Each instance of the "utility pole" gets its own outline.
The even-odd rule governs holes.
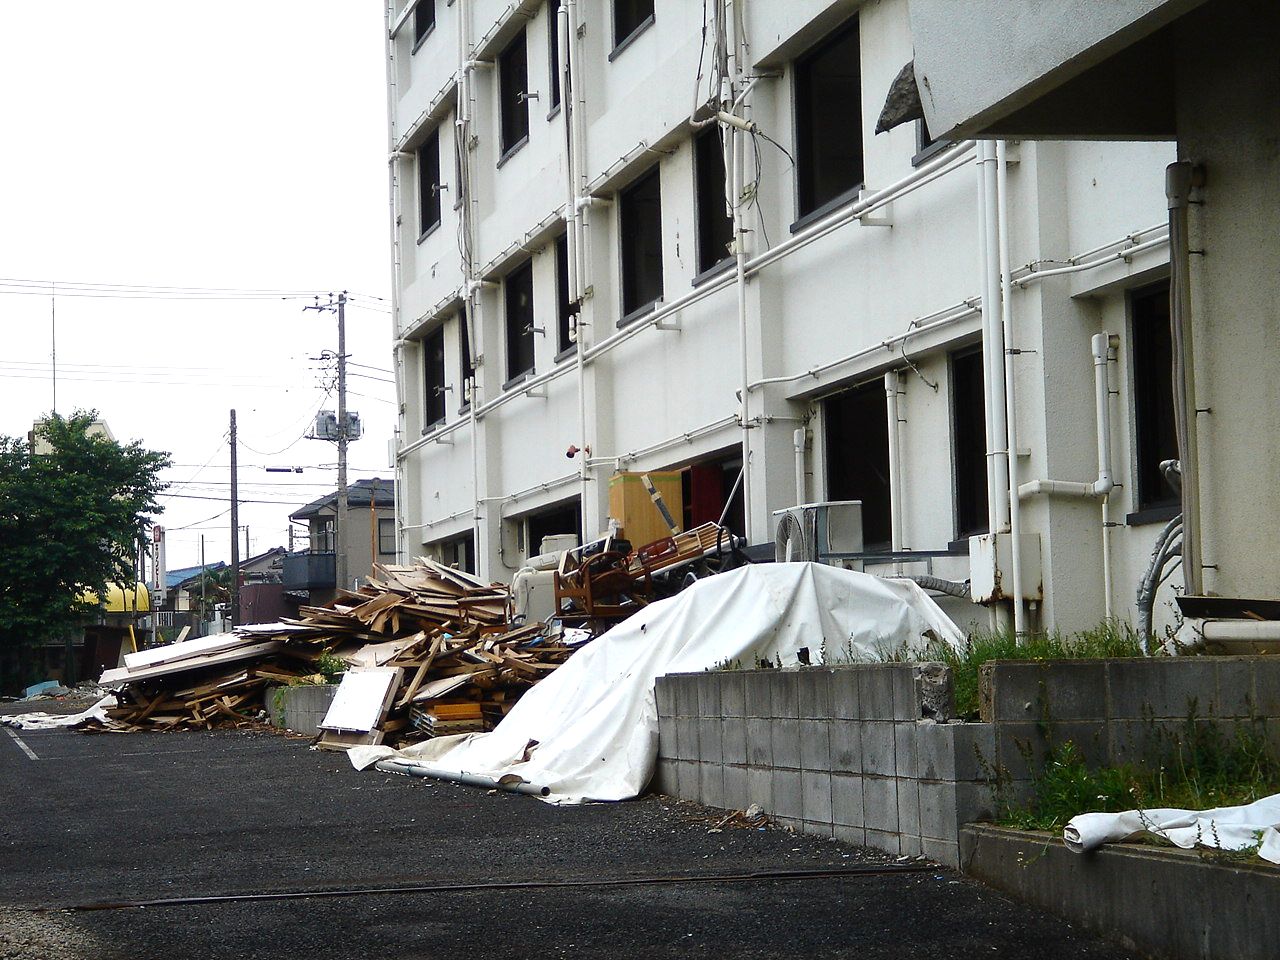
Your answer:
[[[377,562],[378,554],[378,543],[377,530],[378,526],[376,498],[378,493],[379,480],[374,478],[371,485],[369,514],[371,559],[370,576],[376,576],[374,568]]]
[[[337,502],[334,536],[335,568],[335,586],[340,589],[347,589],[347,557],[344,545],[344,539],[348,518],[347,459],[348,437],[346,375],[347,357],[345,342],[345,305],[347,301],[346,291],[341,291],[335,299],[331,294],[329,303],[308,305],[303,310],[331,311],[336,310],[338,326],[337,373],[338,386],[337,437],[338,459]]]
[[[51,362],[52,376],[52,414],[57,415],[57,367],[56,344],[56,285],[51,292]]]
[[[239,624],[239,568],[240,562],[239,547],[237,453],[236,412],[233,408],[230,412],[230,485],[231,513],[230,517],[231,541],[230,624],[233,628]]]
[[[200,583],[200,599],[198,619],[196,626],[197,636],[204,636],[204,625],[207,619],[206,608],[206,574],[205,541],[204,535],[200,534],[200,564],[201,568]]]

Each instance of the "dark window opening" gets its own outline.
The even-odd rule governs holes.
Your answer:
[[[654,16],[654,0],[614,0],[613,6],[614,20],[614,48],[619,47],[645,26]]]
[[[420,227],[419,236],[424,235],[441,222],[439,139],[439,132],[435,129],[417,151],[418,186],[419,198]]]
[[[982,351],[977,349],[954,354],[951,359],[951,401],[956,539],[962,539],[988,531],[988,488],[985,421],[985,396]]]
[[[423,428],[424,432],[443,422],[446,416],[445,405],[445,355],[443,326],[425,337],[422,342],[424,377],[424,400],[423,404],[424,418]]]
[[[859,38],[858,20],[854,20],[795,63],[796,131],[796,156],[800,216],[807,215],[864,183]]]
[[[549,0],[547,7],[549,18],[548,32],[549,36],[550,90],[550,106],[552,110],[560,105],[561,73],[558,38],[559,26],[559,14],[563,0]]]
[[[505,282],[506,328],[508,381],[514,380],[534,370],[534,325],[532,263],[528,262],[508,275]]]
[[[566,534],[571,534],[580,537],[582,519],[580,502],[575,500],[529,516],[525,520],[525,546],[526,556],[540,555],[542,542],[545,537]]]
[[[726,208],[726,176],[721,138],[717,126],[708,126],[694,140],[694,149],[698,236],[698,273],[705,272],[730,257],[729,248],[733,239],[733,221]]]
[[[891,542],[891,522],[887,404],[884,386],[878,381],[837,394],[824,402],[827,487],[828,500],[861,500],[864,544],[867,549],[887,548]]]
[[[619,213],[622,250],[622,296],[624,318],[659,300],[663,296],[661,218],[661,204],[659,170],[655,167],[620,194]]]
[[[432,30],[436,23],[435,0],[419,0],[413,10],[413,37],[414,43],[413,48],[415,52],[423,40]]]
[[[470,398],[468,392],[468,383],[473,375],[469,328],[467,315],[465,308],[458,316],[460,355],[461,410],[466,410],[470,405]]]
[[[563,353],[571,349],[574,345],[572,337],[572,318],[575,311],[570,296],[568,270],[568,249],[567,236],[561,235],[555,243],[558,309],[558,328],[557,341],[558,353]]]
[[[475,573],[475,562],[474,533],[470,532],[461,536],[442,541],[438,545],[439,554],[444,564],[469,573]]]
[[[379,554],[393,554],[397,553],[395,518],[379,518],[377,524],[378,550]]]
[[[1162,461],[1179,458],[1174,413],[1172,363],[1173,352],[1168,281],[1155,287],[1136,292],[1131,296],[1134,413],[1137,454],[1137,509],[1142,510],[1178,505],[1180,498],[1163,477],[1159,466]]]
[[[504,155],[511,151],[527,138],[529,131],[526,34],[522,31],[498,57],[500,104],[500,128],[501,150]]]
[[[709,522],[718,522],[723,513],[725,525],[731,531],[741,535],[744,529],[744,519],[741,484],[734,493],[741,466],[741,456],[731,455],[691,465],[683,472],[682,485],[684,507],[682,521],[684,531]],[[730,503],[729,497],[732,492],[734,497]],[[725,511],[726,503],[730,508]]]

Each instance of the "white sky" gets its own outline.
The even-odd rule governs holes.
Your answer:
[[[224,0],[216,5],[150,0],[5,0],[0,3],[0,280],[0,434],[23,436],[51,405],[49,296],[5,293],[13,279],[188,287],[350,292],[389,298],[386,102],[382,5],[372,0]],[[335,445],[299,438],[323,400],[318,353],[337,348],[333,315],[302,311],[303,299],[152,299],[63,296],[56,299],[59,413],[97,407],[117,438],[172,452],[173,497],[163,500],[170,569],[198,563],[200,534],[205,534],[207,560],[229,559],[229,518],[229,491],[228,412],[238,409],[241,498],[274,502],[242,504],[239,523],[249,525],[253,553],[285,543],[289,512],[335,487]],[[393,384],[354,376],[350,405],[364,420],[366,436],[351,445],[351,479],[390,475],[386,448],[394,428]],[[347,310],[348,350],[356,372],[391,380],[391,330],[387,303],[363,298]],[[308,467],[302,475],[264,472],[265,465]]]

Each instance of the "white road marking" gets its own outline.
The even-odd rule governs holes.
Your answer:
[[[26,754],[29,759],[35,761],[40,759],[36,753],[10,728],[6,727],[6,731],[22,751]]]

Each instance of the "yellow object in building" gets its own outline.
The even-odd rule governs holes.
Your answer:
[[[108,614],[150,613],[150,595],[147,585],[139,581],[131,588],[124,588],[116,584],[108,584],[105,609]],[[104,602],[92,591],[86,591],[80,595],[80,599],[92,603],[100,604]]]
[[[618,472],[611,477],[609,483],[609,515],[622,526],[622,534],[635,548],[671,536],[671,532],[644,484],[640,472]],[[664,472],[649,471],[647,475],[664,501],[673,518],[679,523],[684,511],[682,480],[682,473],[678,471]]]

